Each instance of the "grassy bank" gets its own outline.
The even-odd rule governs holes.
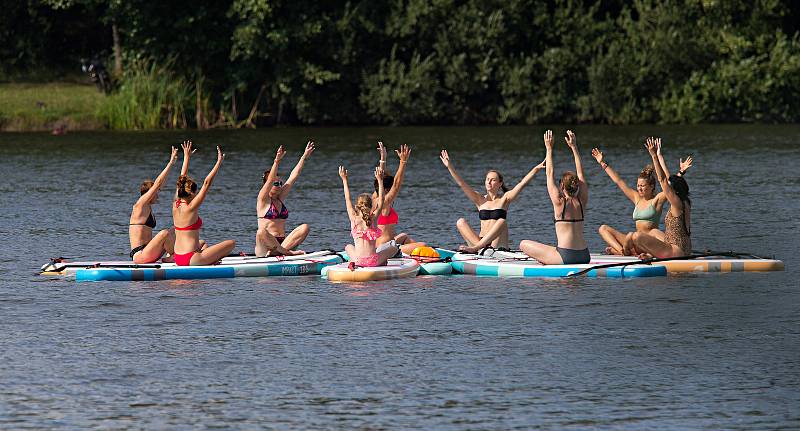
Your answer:
[[[51,130],[56,127],[63,126],[70,130],[86,130],[103,128],[103,124],[97,117],[97,110],[105,98],[93,85],[68,82],[55,82],[51,83],[0,83],[0,131],[32,131]]]

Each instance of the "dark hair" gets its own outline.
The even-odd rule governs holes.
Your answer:
[[[185,175],[181,175],[178,179],[176,184],[177,188],[177,194],[179,198],[186,198],[191,196],[195,194],[197,190],[197,184],[189,177]]]
[[[394,180],[394,176],[392,175],[384,175],[383,178],[383,182],[384,192],[387,192],[392,188]],[[378,192],[378,181],[379,180],[375,179],[373,180],[375,192]]]
[[[680,176],[674,174],[669,176],[669,182],[673,190],[680,199],[684,202],[691,206],[691,201],[689,197],[690,193],[688,184],[684,178]]]
[[[576,194],[579,188],[580,182],[577,176],[574,172],[570,171],[565,171],[562,175],[561,181],[560,182],[566,192],[567,196],[572,197]]]
[[[498,171],[494,169],[491,169],[487,171],[487,175],[490,173],[494,172],[498,177],[501,183],[501,189],[504,193],[510,190],[506,187],[502,174]]]
[[[143,181],[140,187],[140,194],[143,195],[149,191],[155,183],[153,181],[148,179],[148,180]]]
[[[647,180],[648,184],[655,188],[656,182],[656,178],[654,173],[654,169],[653,165],[649,164],[643,168],[638,177],[638,178]]]
[[[262,184],[266,183],[267,180],[269,176],[270,172],[269,168],[268,170],[265,170],[263,175],[262,178]],[[276,176],[278,175],[277,173]]]
[[[691,201],[689,197],[690,192],[688,184],[684,178],[680,176],[674,174],[670,175],[668,180],[672,188],[675,193],[680,199],[684,204],[684,212],[686,204],[691,208]],[[690,232],[686,224],[686,219],[684,216],[683,221],[683,225],[686,233],[690,235]]]

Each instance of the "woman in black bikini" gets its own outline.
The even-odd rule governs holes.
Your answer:
[[[177,149],[172,146],[170,160],[166,166],[154,181],[144,181],[140,188],[140,197],[133,206],[129,222],[129,237],[131,250],[129,255],[135,263],[141,264],[155,262],[166,253],[172,254],[174,245],[174,232],[170,229],[164,229],[153,237],[153,230],[156,226],[156,220],[153,215],[151,205],[158,201],[158,194],[172,167],[177,159]]]
[[[280,162],[286,153],[281,145],[278,149],[272,167],[263,173],[263,184],[257,199],[258,229],[256,235],[255,256],[291,255],[304,254],[303,250],[292,250],[305,240],[309,233],[309,227],[306,223],[299,225],[287,235],[286,230],[286,222],[289,212],[284,202],[303,168],[305,162],[315,149],[313,141],[308,141],[304,152],[291,172],[286,182],[282,182],[277,173]]]
[[[582,264],[590,262],[590,254],[584,236],[584,209],[588,202],[588,190],[583,171],[575,135],[572,131],[568,130],[565,139],[573,154],[577,174],[568,170],[562,176],[560,186],[556,186],[553,166],[553,135],[551,130],[547,130],[544,135],[544,141],[546,149],[546,164],[547,186],[554,210],[554,221],[558,245],[555,247],[530,240],[525,240],[520,243],[520,249],[526,254],[543,264]]]
[[[467,243],[459,247],[459,251],[474,253],[490,245],[496,248],[508,248],[509,241],[508,235],[507,212],[511,202],[515,200],[523,189],[544,166],[545,162],[536,165],[529,172],[513,189],[509,190],[504,184],[502,175],[497,170],[491,170],[487,172],[485,179],[486,194],[483,195],[471,188],[459,175],[450,161],[447,150],[441,150],[440,159],[455,181],[465,194],[477,207],[481,228],[477,235],[464,218],[459,218],[456,224],[459,232]]]

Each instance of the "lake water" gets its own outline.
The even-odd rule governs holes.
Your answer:
[[[341,248],[350,240],[337,166],[349,168],[353,193],[371,190],[370,172],[378,159],[374,141],[381,138],[391,150],[404,142],[414,147],[404,185],[395,206],[404,232],[446,248],[460,244],[454,221],[463,215],[477,227],[476,211],[438,160],[438,150],[446,147],[463,178],[480,190],[486,169],[498,168],[512,186],[543,157],[542,128],[321,128],[246,131],[36,134],[0,134],[0,277],[0,429],[168,428],[371,429],[759,429],[800,429],[800,290],[798,281],[800,126],[596,127],[575,128],[590,186],[586,233],[592,252],[604,248],[596,230],[603,223],[630,230],[632,206],[589,155],[595,145],[631,185],[648,158],[641,144],[647,134],[662,136],[670,169],[689,153],[697,164],[687,175],[693,197],[693,243],[696,249],[734,250],[773,256],[786,261],[785,273],[693,274],[650,279],[495,279],[460,276],[430,277],[355,285],[332,284],[315,277],[149,282],[80,283],[36,276],[37,269],[51,257],[118,259],[128,257],[127,222],[141,180],[155,177],[168,160],[169,146],[191,136],[198,148],[189,173],[201,181],[214,163],[214,145],[222,145],[227,157],[203,207],[203,236],[213,242],[233,237],[241,250],[252,252],[256,224],[255,203],[262,173],[271,163],[278,143],[288,148],[281,170],[286,175],[309,137],[318,145],[285,205],[290,209],[289,227],[307,221],[313,229],[303,249]],[[541,173],[508,212],[512,244],[524,239],[554,240],[551,208]],[[154,211],[161,229],[171,224],[169,197],[180,167],[175,167]],[[561,127],[555,127],[557,172],[571,167]],[[390,152],[389,167],[396,170],[397,158]]]

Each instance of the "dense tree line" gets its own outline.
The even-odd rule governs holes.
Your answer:
[[[551,122],[639,123],[644,122],[797,122],[800,118],[800,7],[788,0],[581,1],[577,0],[390,0],[386,1],[184,0],[157,2],[141,0],[0,0],[5,13],[0,15],[0,73],[6,77],[78,67],[77,59],[99,54],[113,64],[112,26],[119,33],[123,69],[143,58],[163,67],[162,71],[181,78],[193,92],[183,108],[188,126],[204,125],[212,115],[231,120],[228,124],[283,123],[328,124],[527,124]]]

